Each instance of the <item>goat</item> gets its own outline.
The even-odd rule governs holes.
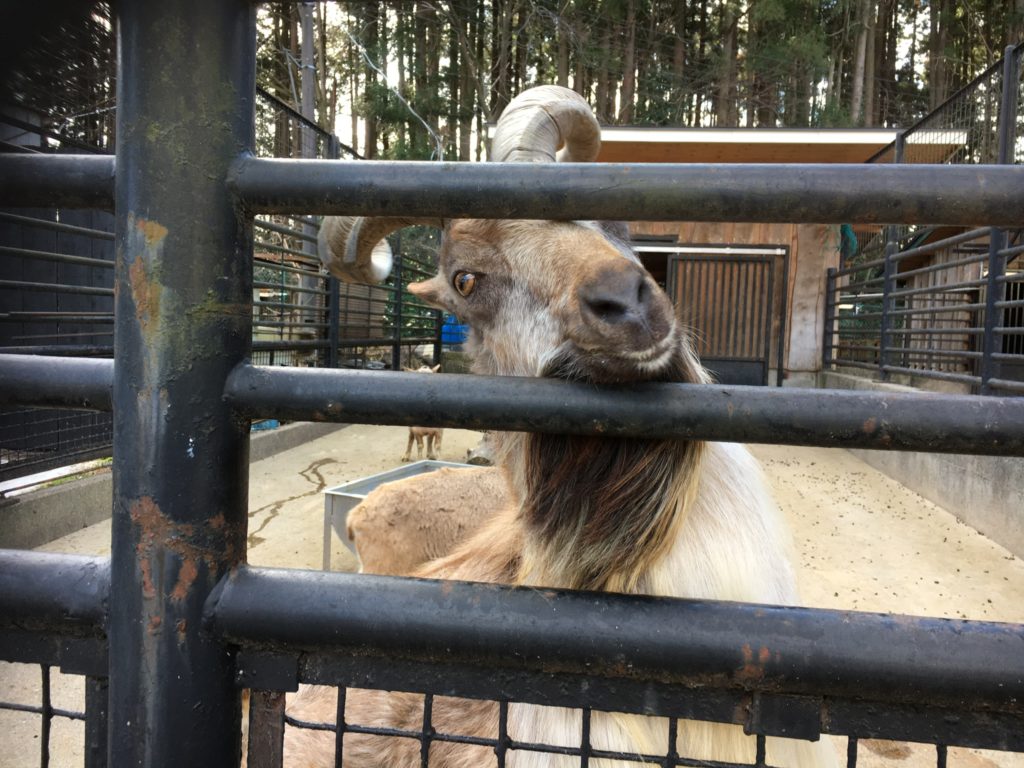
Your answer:
[[[357,551],[361,573],[408,575],[429,561],[447,555],[460,543],[476,532],[490,515],[511,503],[510,493],[500,470],[494,467],[472,468],[456,468],[442,467],[432,472],[384,484],[373,491],[347,515],[347,532]]]
[[[443,428],[417,427],[410,427],[407,447],[401,461],[406,462],[410,461],[412,447],[415,440],[417,451],[417,459],[423,459],[424,440],[426,443],[427,459],[434,460],[438,458],[441,449],[443,434]],[[441,366],[438,364],[432,367],[425,365],[421,366],[416,372],[425,373],[435,373],[439,371]]]
[[[798,602],[788,532],[751,455],[740,445],[696,441],[509,433],[498,435],[498,459],[515,498],[453,552],[418,569],[417,576],[520,585],[793,605]],[[492,375],[541,376],[601,385],[647,382],[709,383],[670,301],[613,228],[590,222],[495,220],[445,221],[437,276],[409,286],[411,293],[469,323],[475,373]],[[496,128],[492,157],[500,161],[542,162],[558,159],[584,162],[596,158],[601,132],[587,103],[571,90],[546,85],[521,94],[507,107]],[[668,731],[665,718],[594,712],[590,731],[594,748],[631,753],[664,754]],[[424,220],[400,219],[332,221],[334,247],[322,257],[335,274],[369,273],[373,249],[389,230]],[[753,763],[755,741],[735,725],[689,722],[681,725],[675,749],[693,759]],[[508,730],[515,741],[578,746],[582,713],[572,709],[514,704],[508,710]],[[422,722],[422,696],[352,689],[347,695],[346,721],[416,731]],[[420,745],[415,739],[345,735],[344,762],[352,766],[412,766],[420,761]],[[432,721],[437,731],[491,737],[497,733],[498,709],[495,703],[435,698]],[[789,768],[834,766],[835,755],[829,743],[769,738],[767,761]],[[289,732],[286,742],[289,765],[331,765],[333,735]],[[486,748],[435,742],[430,749],[431,764],[451,768],[492,765],[495,757]],[[311,686],[290,701],[292,713],[304,719],[332,719],[335,692]],[[512,750],[506,763],[517,768],[551,768],[579,764],[576,758]],[[635,764],[598,759],[591,764],[609,768]]]

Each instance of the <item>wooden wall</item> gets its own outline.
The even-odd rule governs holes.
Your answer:
[[[694,222],[632,222],[630,227],[634,237],[675,235],[680,244],[735,245],[768,245],[789,247],[788,278],[785,287],[777,280],[773,303],[778,307],[785,291],[786,347],[784,353],[784,366],[787,372],[813,373],[820,369],[825,297],[826,268],[839,266],[839,225],[772,223]],[[773,323],[772,339],[778,338],[778,316]],[[777,354],[774,342],[770,358],[773,365]]]

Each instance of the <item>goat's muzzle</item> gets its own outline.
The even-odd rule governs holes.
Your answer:
[[[655,346],[670,333],[673,323],[672,304],[645,271],[627,262],[621,266],[605,267],[578,287],[577,292],[581,323],[579,343],[585,347],[603,348],[613,352],[641,352]]]
[[[659,379],[669,369],[677,347],[674,313],[670,300],[643,269],[631,263],[604,266],[577,285],[575,307],[579,315],[570,332],[571,344],[564,347],[556,357],[559,361],[543,374],[565,378],[578,378],[607,383]]]

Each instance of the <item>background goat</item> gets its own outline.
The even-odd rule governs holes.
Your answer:
[[[424,440],[426,444],[427,459],[437,459],[441,449],[443,434],[443,428],[419,427],[410,427],[406,451],[401,460],[406,463],[410,460],[413,443],[416,443],[418,459],[423,459]],[[424,365],[415,371],[422,373],[437,373],[442,365],[438,364],[432,367]]]
[[[347,534],[357,550],[361,573],[408,575],[429,561],[446,555],[478,529],[490,515],[510,504],[510,496],[504,476],[497,467],[467,468],[463,469],[443,467],[426,474],[384,484],[370,493],[347,517]]]
[[[750,454],[739,445],[687,441],[510,433],[499,435],[499,463],[508,477],[513,501],[450,555],[421,567],[420,576],[525,585],[784,604],[797,602],[788,533]],[[600,385],[652,381],[709,382],[669,301],[614,229],[586,222],[458,220],[445,223],[437,276],[408,287],[413,294],[469,323],[477,374],[554,377]],[[585,100],[565,88],[543,87],[524,92],[509,105],[496,128],[492,158],[502,161],[550,162],[561,145],[560,160],[591,161],[599,148],[599,128]],[[336,274],[370,273],[374,248],[387,232],[420,219],[332,220],[325,261]],[[612,713],[594,713],[591,728],[593,747],[631,753],[664,754],[668,733],[665,719]],[[706,760],[754,762],[755,744],[738,726],[689,721],[680,726],[676,748],[681,755]],[[514,703],[509,709],[509,729],[512,739],[556,745],[579,745],[580,711]],[[353,690],[348,693],[346,721],[417,730],[422,722],[422,696]],[[490,702],[435,699],[432,720],[437,731],[494,737],[497,733],[498,707]],[[411,739],[346,735],[344,761],[349,766],[416,765],[420,744]],[[768,739],[768,762],[789,768],[835,764],[830,744]],[[287,759],[293,765],[331,765],[333,735],[289,732]],[[439,743],[431,746],[431,765],[465,768],[494,764],[493,754],[486,748]],[[308,688],[291,703],[292,712],[305,719],[332,719],[334,691]],[[520,768],[576,765],[579,759],[514,750],[508,764]],[[617,767],[619,762],[600,760],[591,764]]]

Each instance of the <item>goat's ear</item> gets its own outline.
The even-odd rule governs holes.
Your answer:
[[[439,274],[428,280],[407,284],[407,290],[415,296],[427,304],[440,309],[452,311],[446,284]]]

